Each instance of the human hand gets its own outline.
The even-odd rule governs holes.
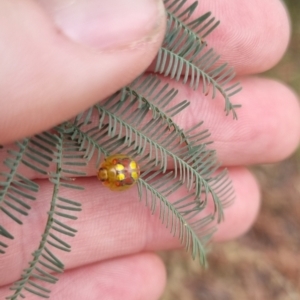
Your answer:
[[[225,211],[226,217],[215,236],[216,241],[231,239],[243,234],[251,225],[259,209],[259,190],[253,175],[243,166],[253,164],[275,162],[288,156],[298,144],[300,129],[299,106],[295,95],[283,85],[275,81],[252,76],[271,67],[280,59],[288,43],[289,29],[287,16],[280,1],[230,1],[201,2],[199,14],[211,10],[222,22],[222,26],[209,36],[208,42],[221,55],[222,59],[235,67],[243,86],[243,91],[235,96],[234,102],[242,104],[238,122],[224,116],[222,99],[206,100],[200,90],[192,93],[179,83],[172,83],[180,89],[178,100],[188,99],[192,102],[188,113],[174,119],[184,128],[188,128],[203,120],[212,133],[213,147],[217,150],[220,160],[228,169],[236,191],[236,202]],[[132,80],[149,64],[159,46],[163,33],[163,21],[154,20],[156,10],[149,0],[146,17],[136,20],[138,30],[153,19],[155,30],[149,29],[151,40],[141,38],[148,33],[141,32],[140,42],[126,50],[127,40],[116,50],[111,50],[112,44],[105,45],[109,50],[85,47],[99,45],[92,30],[86,39],[76,38],[78,44],[72,42],[73,32],[68,31],[71,41],[59,34],[35,2],[5,2],[0,5],[1,24],[0,29],[1,40],[7,42],[1,52],[8,58],[3,61],[1,86],[0,137],[1,143],[6,143],[46,129],[72,116],[112,93]],[[172,237],[155,216],[150,216],[149,209],[140,204],[134,188],[119,195],[106,189],[93,177],[78,179],[86,190],[73,196],[84,205],[76,226],[80,230],[72,242],[73,252],[61,256],[67,271],[61,277],[59,284],[51,287],[53,299],[158,299],[165,285],[165,273],[163,265],[151,251],[179,247],[178,239]],[[32,171],[28,171],[30,177],[38,180],[41,187],[37,201],[33,203],[30,219],[21,226],[9,224],[16,237],[5,256],[0,256],[0,299],[8,294],[7,284],[18,279],[19,274],[29,260],[32,249],[27,245],[37,245],[45,222],[48,205],[46,199],[51,190],[51,186],[46,179],[39,179]],[[57,22],[62,30],[72,24],[58,18]],[[103,23],[98,28],[108,29],[107,25]],[[89,175],[94,176],[94,170],[88,169]],[[55,11],[51,11],[51,16],[54,20]],[[2,150],[1,160],[6,156]],[[132,17],[138,13],[136,8]]]

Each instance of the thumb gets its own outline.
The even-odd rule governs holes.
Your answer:
[[[108,1],[94,0],[51,0],[29,1],[6,0],[0,2],[0,36],[1,44],[0,51],[2,59],[0,65],[0,144],[4,144],[23,137],[31,135],[50,128],[56,124],[68,119],[100,100],[105,98],[123,86],[127,84],[144,71],[154,58],[163,39],[165,24],[165,17],[163,5],[161,0],[112,0]]]

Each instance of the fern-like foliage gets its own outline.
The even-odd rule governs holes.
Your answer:
[[[202,238],[207,239],[207,235],[211,236],[212,228],[223,219],[223,203],[233,201],[232,188],[224,172],[218,175],[214,175],[219,167],[214,151],[207,149],[206,140],[208,136],[207,130],[200,131],[201,123],[185,131],[171,121],[171,117],[179,113],[188,106],[189,102],[185,100],[173,106],[171,100],[178,92],[174,89],[169,89],[167,85],[161,86],[159,79],[150,75],[144,79],[136,81],[131,85],[123,89],[105,101],[94,106],[94,110],[79,116],[73,123],[69,122],[65,127],[66,132],[71,135],[73,140],[79,143],[81,149],[86,149],[85,157],[88,161],[97,153],[96,166],[102,154],[124,153],[135,157],[140,164],[143,172],[141,177],[138,181],[138,188],[140,197],[154,214],[158,206],[160,211],[159,215],[163,223],[170,228],[171,233],[178,236],[187,249],[191,249],[194,257],[199,257],[201,262],[205,263],[204,249],[199,236],[207,231]],[[176,197],[179,189],[184,189],[187,196],[176,200],[174,205],[167,199]],[[209,212],[204,212],[210,197],[213,202],[214,209]],[[188,220],[193,220],[191,225]],[[198,215],[202,216],[197,220]]]
[[[38,184],[26,177],[20,170],[20,165],[24,165],[41,174],[46,176],[53,153],[51,149],[55,144],[49,133],[45,132],[30,139],[25,139],[22,141],[16,143],[16,149],[7,149],[8,157],[4,160],[5,172],[0,173],[1,178],[0,187],[1,185],[0,196],[0,210],[6,214],[10,218],[19,224],[23,224],[19,216],[20,215],[27,216],[30,208],[29,202],[36,199],[35,195],[38,191],[39,187]],[[0,221],[0,235],[9,239],[13,239],[13,234],[9,233],[1,223]],[[7,244],[0,240],[0,253],[5,253],[4,249],[7,248]]]
[[[186,0],[179,0],[175,1],[165,0],[164,2],[166,7],[169,24],[167,25],[173,24],[174,28],[180,28],[186,34],[196,43],[205,44],[204,40],[220,23],[220,21],[216,21],[214,17],[211,17],[211,12],[208,12],[194,20],[189,22],[189,18],[191,17],[195,10],[198,6],[198,1],[193,2],[191,5],[186,8],[183,8],[187,2]]]
[[[139,163],[141,170],[141,175],[137,182],[136,191],[140,199],[153,213],[158,215],[161,221],[192,255],[205,265],[205,246],[214,232],[217,224],[223,220],[224,208],[232,203],[235,194],[225,169],[220,171],[215,151],[211,150],[208,130],[203,129],[203,121],[185,130],[174,122],[174,116],[185,112],[190,103],[187,99],[178,100],[178,91],[170,84],[164,84],[163,75],[181,82],[196,90],[202,84],[203,93],[207,95],[212,91],[212,99],[218,91],[225,100],[225,111],[236,117],[235,108],[239,106],[231,103],[231,97],[240,90],[239,83],[230,83],[236,73],[225,64],[218,64],[219,56],[211,49],[207,49],[206,37],[220,24],[209,12],[193,20],[192,15],[198,4],[197,0],[187,7],[187,0],[165,0],[168,27],[164,42],[158,54],[155,71],[156,75],[143,75],[102,102],[96,104],[85,112],[49,131],[16,143],[15,148],[7,150],[7,157],[3,163],[3,170],[0,174],[0,238],[0,254],[4,254],[13,235],[7,225],[10,219],[22,225],[24,217],[28,215],[31,201],[35,199],[40,186],[26,175],[28,171],[40,174],[49,179],[53,188],[46,225],[40,241],[27,268],[23,272],[19,281],[15,282],[11,288],[13,293],[5,299],[15,299],[24,298],[28,292],[48,299],[50,290],[47,285],[58,281],[54,273],[63,273],[64,266],[58,256],[60,251],[70,252],[71,246],[68,238],[75,235],[76,229],[67,224],[66,220],[75,220],[81,205],[74,199],[69,199],[64,196],[64,190],[83,188],[75,183],[74,178],[86,176],[81,170],[87,164],[94,164],[95,174],[104,158],[117,153],[129,155]]]
[[[74,211],[80,211],[81,204],[75,201],[66,198],[60,195],[62,190],[67,189],[84,189],[70,180],[70,176],[84,176],[85,174],[76,170],[76,167],[84,165],[80,155],[79,161],[78,156],[79,151],[77,143],[76,144],[71,140],[67,139],[66,135],[58,129],[58,135],[52,135],[48,134],[55,142],[55,149],[53,149],[53,160],[56,165],[56,171],[49,174],[49,179],[53,186],[53,191],[47,222],[38,249],[32,253],[33,259],[29,263],[29,267],[24,270],[20,280],[14,283],[14,285],[10,288],[14,291],[13,295],[6,297],[6,299],[18,299],[18,297],[24,298],[24,292],[28,291],[46,299],[51,291],[43,285],[44,282],[51,283],[55,283],[58,279],[50,273],[62,273],[64,266],[63,264],[52,251],[53,247],[62,251],[69,252],[71,247],[68,243],[64,241],[64,236],[74,236],[77,230],[64,223],[65,219],[77,220],[77,216],[74,215]]]
[[[178,0],[176,1],[165,1],[168,15],[167,31],[164,42],[158,54],[155,71],[178,81],[182,79],[183,83],[187,83],[188,79],[191,88],[197,89],[201,80],[203,87],[203,93],[208,94],[211,86],[212,92],[212,97],[214,99],[218,90],[225,100],[225,110],[227,114],[231,111],[234,118],[238,118],[235,109],[240,106],[231,103],[230,98],[241,90],[240,83],[230,83],[235,75],[234,68],[228,68],[226,63],[219,65],[218,63],[220,56],[215,53],[213,49],[206,50],[207,43],[203,40],[220,24],[214,18],[210,18],[211,13],[207,13],[194,20],[189,22],[190,17],[199,3],[196,1],[180,13],[182,7],[186,2],[186,0]]]

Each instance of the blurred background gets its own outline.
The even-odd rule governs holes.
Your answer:
[[[257,175],[262,191],[262,205],[260,214],[253,228],[248,234],[237,240],[222,244],[213,244],[208,258],[209,266],[208,270],[202,270],[198,263],[192,260],[189,254],[180,251],[160,253],[167,266],[168,278],[168,283],[166,291],[161,300],[269,300],[300,300],[300,149],[292,157],[278,164],[261,166],[253,168],[253,172]],[[280,63],[266,74],[289,84],[300,96],[300,0],[285,0],[286,4],[290,12],[293,30],[289,49]]]

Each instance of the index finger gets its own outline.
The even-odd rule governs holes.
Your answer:
[[[282,57],[288,45],[290,33],[290,24],[287,11],[282,1],[278,0],[267,0],[263,1],[257,0],[250,1],[246,0],[229,0],[225,1],[219,0],[213,1],[202,1],[197,7],[187,22],[191,22],[208,11],[212,11],[212,16],[221,21],[221,25],[205,38],[208,44],[209,48],[213,48],[217,53],[221,55],[220,62],[227,62],[234,67],[238,75],[258,73],[271,69]],[[182,7],[183,10],[195,1],[189,1],[189,5]],[[174,7],[169,8],[171,12]]]

